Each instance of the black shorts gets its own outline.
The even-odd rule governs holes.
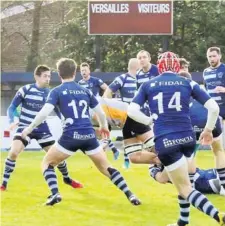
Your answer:
[[[124,140],[127,139],[133,138],[137,136],[137,135],[141,135],[151,130],[150,126],[145,125],[135,121],[128,116],[124,125],[123,130],[122,128],[123,138]]]

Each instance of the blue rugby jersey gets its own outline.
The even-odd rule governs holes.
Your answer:
[[[130,103],[132,100],[134,96],[137,89],[136,78],[133,77],[127,73],[125,74],[123,74],[115,78],[115,79],[109,86],[109,87],[114,93],[119,90],[122,102]]]
[[[210,96],[195,82],[180,76],[171,72],[166,72],[158,76],[143,84],[138,91],[132,102],[139,104],[141,107],[147,100],[148,102],[151,113],[157,115],[157,118],[154,122],[154,131],[155,137],[160,137],[160,136],[172,133],[177,132],[193,131],[191,122],[190,118],[189,107],[190,98],[191,96],[204,105],[206,101],[210,99]]]
[[[219,193],[219,189],[214,185],[210,184],[210,180],[213,180],[218,179],[218,175],[215,169],[210,169],[204,170],[197,168],[196,171],[194,178],[194,185],[195,189],[204,193]]]
[[[100,79],[92,76],[87,81],[83,79],[78,82],[79,85],[90,90],[91,90],[94,95],[95,96],[99,96],[100,91],[101,89],[101,85],[105,83]]]
[[[47,96],[49,92],[49,88],[39,88],[34,84],[30,84],[22,87],[18,90],[9,107],[7,113],[8,111],[9,123],[13,122],[14,114],[15,111],[18,106],[21,105],[21,110],[19,118],[19,127],[25,127],[29,125],[33,120],[37,114],[42,108],[45,103]],[[47,124],[45,120],[44,122],[34,129],[34,131],[40,132],[44,132],[49,131],[48,125]]]
[[[149,81],[151,79],[157,76],[158,74],[159,76],[159,72],[157,66],[153,64],[151,64],[151,68],[148,70],[150,71],[144,72],[143,69],[141,69],[137,72],[136,77],[137,83],[137,87],[138,89],[141,85],[142,84]]]
[[[68,136],[73,136],[74,132],[78,130],[92,129],[93,127],[90,119],[89,108],[95,108],[98,104],[97,100],[90,90],[82,87],[78,84],[74,82],[65,82],[51,90],[48,97],[46,102],[53,105],[57,107],[65,119],[65,126],[62,133],[68,133]]]
[[[205,69],[203,73],[203,77],[205,82],[206,88],[209,94],[218,104],[220,108],[220,116],[224,118],[222,119],[225,119],[225,93],[218,93],[214,90],[217,86],[221,86],[225,87],[225,64],[221,63],[219,67],[217,68],[213,68],[209,67]]]

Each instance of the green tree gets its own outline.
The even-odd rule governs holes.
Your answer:
[[[43,1],[35,1],[34,4],[33,14],[32,31],[31,41],[30,48],[30,52],[27,58],[27,66],[26,70],[29,71],[33,71],[37,65],[38,64],[39,52],[39,47],[40,29],[41,10],[41,9]]]
[[[176,52],[179,56],[187,58],[191,63],[191,71],[201,71],[207,66],[206,53],[207,48],[213,45],[221,46],[222,52],[225,50],[225,21],[225,6],[218,1],[174,1],[174,32],[172,36],[167,36],[166,39],[169,43],[169,50]],[[72,57],[79,63],[83,61],[89,62],[94,70],[96,65],[95,50],[95,36],[88,35],[87,2],[77,2],[67,2],[67,18],[63,24],[58,29],[56,33],[56,37],[64,42],[63,48],[54,53],[54,57],[65,56]],[[159,48],[162,48],[163,36],[150,36],[152,35],[140,36],[133,35],[127,36],[118,35],[116,36],[101,36],[101,69],[104,71],[126,71],[128,59],[135,56],[140,49],[147,49],[152,55],[152,62],[156,63]]]

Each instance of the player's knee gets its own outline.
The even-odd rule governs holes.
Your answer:
[[[43,168],[48,168],[48,166],[53,166],[54,167],[59,164],[58,163],[56,160],[48,158],[46,155],[43,159],[42,164],[42,168],[45,169]]]
[[[138,143],[135,144],[127,145],[126,145],[124,149],[125,154],[128,156],[129,156],[129,160],[133,163],[139,163],[140,156],[142,149],[142,144]]]
[[[143,147],[145,150],[150,151],[155,144],[154,141],[154,137],[152,137],[148,139],[144,142]]]
[[[140,157],[141,151],[133,153],[132,152],[129,156],[129,160],[133,163],[136,164],[140,162],[139,159],[140,161]]]

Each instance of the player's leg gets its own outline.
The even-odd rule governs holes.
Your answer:
[[[138,205],[142,204],[140,202],[130,190],[127,185],[126,181],[125,180],[119,171],[113,167],[112,167],[107,158],[106,155],[101,146],[98,145],[97,141],[96,139],[96,143],[93,139],[92,146],[96,148],[86,151],[85,152],[90,158],[101,173],[108,177],[109,177],[113,184],[119,188],[126,196],[130,202],[134,205]]]
[[[64,162],[60,162],[57,166],[58,169],[61,173],[62,174],[64,183],[74,188],[83,188],[83,185],[78,181],[72,179],[69,175],[69,174],[66,161],[62,161]],[[49,136],[44,135],[45,137],[43,138],[39,136],[39,140],[38,138],[37,140],[39,144],[45,151],[45,152],[49,152],[48,151],[55,142],[54,138],[52,136],[50,132],[49,135]]]
[[[18,130],[11,145],[10,151],[9,151],[7,159],[5,161],[5,166],[3,175],[3,179],[2,184],[0,188],[2,191],[6,190],[10,177],[14,170],[16,165],[16,161],[18,156],[24,149],[24,148],[28,143],[28,142],[30,139],[28,136],[26,141],[20,135],[19,131]]]
[[[152,178],[158,182],[163,184],[171,182],[170,181],[169,177],[166,171],[162,165],[153,164],[155,165],[150,165],[149,169],[149,173]]]
[[[194,177],[196,173],[197,165],[196,167],[195,154],[196,152],[194,151],[192,155],[188,156],[186,156],[188,167],[188,171],[189,177],[192,187],[194,187]]]
[[[111,151],[113,152],[114,160],[117,160],[119,157],[120,153],[119,149],[117,149],[112,141],[113,140],[108,139],[108,145]],[[112,129],[110,124],[107,126],[109,127],[109,131],[111,131],[111,129]]]
[[[136,161],[135,160],[136,155],[134,154],[142,151],[142,144],[135,136],[134,138],[130,138],[126,139],[123,140],[124,148],[124,166],[125,168],[129,168],[130,166],[130,161],[132,162]],[[130,159],[131,156],[131,161]]]
[[[202,194],[198,191],[193,188],[190,181],[188,171],[188,163],[186,159],[183,154],[186,150],[186,157],[190,157],[195,147],[195,143],[194,134],[192,139],[190,139],[190,136],[185,136],[181,133],[175,138],[179,140],[179,139],[183,138],[188,137],[189,142],[186,142],[185,145],[170,145],[173,143],[167,142],[163,142],[163,140],[160,140],[158,145],[156,144],[156,150],[158,153],[159,158],[164,165],[168,173],[170,179],[176,188],[179,194],[178,197],[180,209],[180,216],[177,225],[181,226],[188,225],[189,221],[189,211],[190,206],[189,203],[206,214],[213,218],[218,222],[220,222],[219,212],[207,198]],[[171,138],[175,136],[168,136],[167,141],[172,140]],[[161,150],[158,148],[161,147]]]
[[[155,153],[151,151],[150,151],[154,145],[154,135],[152,130],[148,130],[148,131],[140,135],[137,135],[137,139],[143,143],[143,148],[141,153],[137,152],[136,158],[134,158],[134,160],[132,162],[134,161],[135,163],[144,164],[160,163],[160,162],[157,157]]]
[[[221,196],[225,196],[225,193],[223,187],[222,187],[219,179],[217,177],[216,179],[212,179],[208,180],[209,185],[213,192],[213,193],[223,195]]]
[[[222,134],[223,146],[224,151],[225,149],[225,119],[220,120],[222,121]]]
[[[150,128],[149,126],[146,126],[135,121],[128,117],[122,130],[124,139],[125,164],[126,167],[126,161],[128,161],[128,158],[132,163],[141,164],[147,164],[154,163],[155,159],[153,158],[157,157],[152,153],[148,151],[146,151],[154,145],[153,138],[153,133]]]
[[[158,162],[157,158],[158,159],[155,153],[149,152],[142,149],[142,144],[138,142],[140,140],[134,140],[129,139],[125,146],[125,152],[129,158],[132,163],[137,164],[149,164],[156,163]]]
[[[177,166],[176,169],[170,168],[170,166],[167,166],[166,168],[168,172],[169,176],[179,193],[178,200],[179,198],[179,202],[180,206],[184,201],[186,205],[186,200],[199,210],[200,210],[209,216],[213,218],[218,222],[220,223],[220,219],[218,210],[214,207],[214,205],[207,199],[208,198],[198,191],[192,188],[189,178],[188,172],[188,168],[187,163],[184,157],[181,158],[181,159],[176,162]],[[182,224],[187,226],[188,222],[183,222],[185,224]],[[177,225],[183,225],[181,224],[177,223],[179,224]],[[185,213],[184,211],[183,214]]]
[[[119,149],[116,148],[113,142],[109,139],[103,139],[102,141],[101,139],[101,144],[104,150],[108,147],[109,147],[109,149],[113,152],[114,160],[117,160],[119,157],[120,152]]]
[[[212,149],[215,157],[216,165],[216,170],[218,174],[220,181],[221,185],[225,190],[225,153],[223,149],[223,147],[222,134],[215,138],[212,144]]]
[[[102,139],[100,143],[105,151],[108,146],[109,148],[113,153],[114,159],[115,160],[117,160],[119,157],[120,153],[119,149],[117,149],[111,139]],[[99,139],[101,136],[100,132],[99,134],[99,129],[97,128],[95,128],[96,135]],[[109,124],[109,131],[111,131],[111,127]]]
[[[42,169],[43,175],[46,181],[51,192],[51,194],[48,198],[46,204],[47,205],[53,205],[61,201],[61,195],[60,197],[58,186],[57,179],[54,168],[56,166],[60,163],[62,162],[70,156],[73,152],[71,152],[67,150],[59,144],[58,143],[51,146],[51,147],[46,154],[43,159],[42,164]]]

